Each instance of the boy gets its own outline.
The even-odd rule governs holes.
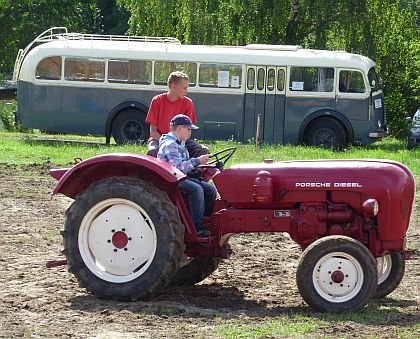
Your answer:
[[[199,129],[194,125],[189,117],[180,113],[171,119],[170,124],[170,133],[162,135],[159,141],[159,150],[157,155],[158,159],[165,161],[169,163],[181,171],[186,174],[197,167],[201,164],[206,164],[211,156],[210,154],[205,154],[198,157],[190,158],[184,143],[190,138],[192,129]],[[209,215],[212,213],[216,196],[216,190],[214,186],[198,179],[189,177],[189,178],[179,183],[179,189],[187,195],[189,212],[197,232],[197,237],[206,237],[210,235],[209,231],[205,230],[202,221],[204,215]]]
[[[196,124],[196,117],[193,103],[191,99],[186,97],[189,85],[189,79],[188,75],[178,71],[170,73],[167,83],[168,83],[169,91],[155,96],[152,100],[146,119],[146,123],[150,124],[150,137],[148,143],[148,155],[156,157],[159,149],[159,140],[162,135],[169,132],[169,125],[172,118],[176,115],[183,114],[189,117],[192,123]],[[209,153],[208,149],[189,139],[186,143],[186,148],[188,149],[190,156],[195,156]]]

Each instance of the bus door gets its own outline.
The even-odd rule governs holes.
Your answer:
[[[264,142],[269,143],[283,143],[285,108],[285,67],[279,67],[269,66],[267,69],[266,94],[265,107],[264,130]]]
[[[260,115],[260,128],[259,132],[260,140],[266,143],[279,143],[283,141],[284,108],[285,102],[284,76],[285,72],[285,68],[272,66],[247,66],[247,77],[244,122],[244,141],[251,139],[256,137],[257,120]]]
[[[369,105],[370,93],[365,83],[363,74],[359,70],[341,69],[337,69],[339,82],[338,89],[336,92],[336,100],[335,107],[337,111],[345,115],[352,120],[365,122],[365,121],[369,120]]]
[[[255,101],[256,99],[256,83],[255,85],[256,77],[256,66],[247,66],[246,81],[246,91],[244,108],[243,135],[243,141],[245,142],[253,138],[255,138],[256,124]]]

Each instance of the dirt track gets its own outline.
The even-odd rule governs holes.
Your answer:
[[[61,239],[59,232],[64,220],[64,212],[71,203],[70,199],[60,196],[49,198],[55,181],[47,175],[49,165],[41,166],[18,166],[0,165],[0,337],[70,338],[77,337],[114,338],[169,337],[217,337],[216,328],[227,323],[250,323],[255,324],[298,313],[317,319],[325,319],[322,315],[313,311],[303,302],[297,290],[294,274],[300,253],[299,247],[282,234],[260,234],[236,236],[230,240],[235,253],[232,258],[223,262],[212,276],[197,286],[168,289],[161,295],[151,301],[126,303],[96,299],[78,286],[73,276],[67,271],[65,266],[49,269],[45,268],[46,261],[60,257]],[[396,337],[395,328],[420,324],[420,260],[407,261],[406,274],[401,286],[386,299],[370,304],[367,309],[380,313],[380,320],[364,323],[355,320],[331,323],[311,333],[316,336]],[[409,246],[420,247],[420,202],[417,200],[415,213],[409,235]],[[418,332],[413,332],[407,336],[420,337],[420,327],[416,327]]]

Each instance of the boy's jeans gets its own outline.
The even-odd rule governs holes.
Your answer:
[[[214,207],[216,196],[216,191],[215,187],[211,184],[193,178],[189,178],[179,183],[178,187],[179,187],[181,191],[187,195],[189,212],[193,223],[198,231],[204,229],[202,221],[204,215],[209,216],[212,212]]]

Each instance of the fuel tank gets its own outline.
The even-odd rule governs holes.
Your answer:
[[[413,176],[406,166],[398,162],[387,160],[337,160],[272,162],[268,161],[258,164],[244,164],[236,165],[224,170],[213,178],[215,184],[221,197],[229,207],[241,209],[289,209],[297,207],[304,202],[326,202],[348,204],[356,213],[363,215],[363,203],[368,199],[376,199],[379,205],[379,211],[377,215],[378,233],[379,239],[390,240],[405,234],[408,227],[414,196],[415,185]]]

